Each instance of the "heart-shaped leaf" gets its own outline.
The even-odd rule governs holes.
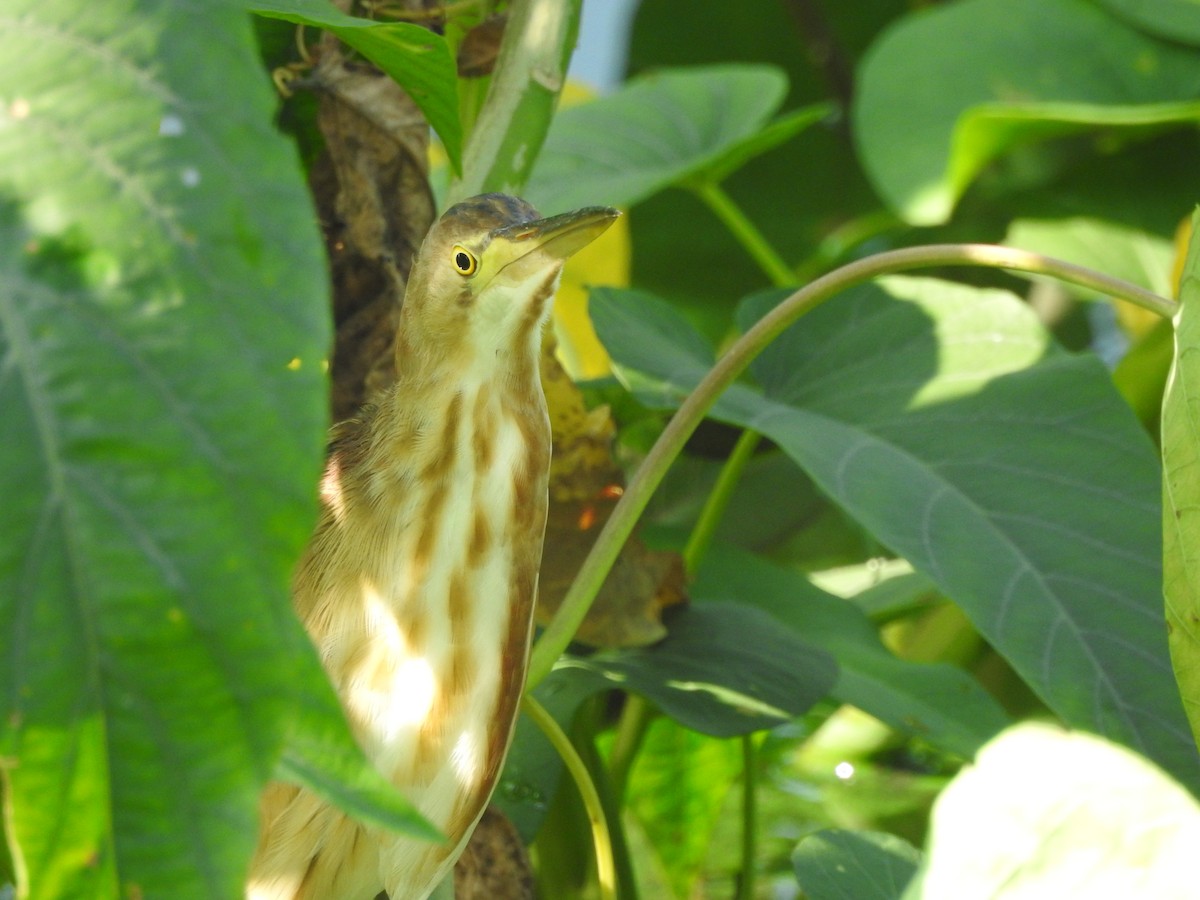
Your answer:
[[[949,665],[918,664],[899,659],[885,648],[874,626],[856,605],[821,591],[800,574],[724,545],[712,545],[695,577],[691,592],[694,601],[736,602],[764,610],[807,640],[829,651],[837,661],[840,675],[830,694],[839,700],[854,705],[900,730],[918,736],[943,749],[968,757],[1009,723],[1005,712],[968,673]]]
[[[853,113],[854,132],[863,166],[888,205],[911,224],[935,224],[945,221],[965,189],[989,162],[1019,145],[1096,128],[1160,128],[1165,124],[1194,122],[1200,115],[1200,58],[1186,48],[1158,41],[1128,28],[1096,6],[1083,0],[962,0],[910,14],[881,35],[861,64]]]
[[[719,181],[753,157],[786,140],[828,114],[826,105],[807,107],[770,122],[788,90],[786,77],[779,69],[758,65],[726,65],[661,71],[634,79],[613,95],[563,110],[555,119],[527,189],[530,199],[543,210],[554,211],[598,203],[623,206],[633,204],[667,187],[701,179]]]
[[[1200,7],[1192,0],[1158,0],[1148,3],[1143,0],[1097,0],[1100,4],[1108,9],[1118,17],[1153,35],[1200,46]]]
[[[668,636],[653,647],[597,654],[588,658],[566,657],[555,668],[575,668],[592,675],[598,688],[621,688],[646,696],[683,725],[714,737],[729,737],[770,728],[801,715],[829,692],[836,680],[838,667],[830,655],[781,627],[774,617],[753,608],[708,602],[672,613],[667,619]]]
[[[1052,343],[1028,307],[1012,295],[928,279],[889,279],[884,286],[862,286],[817,309],[775,341],[753,366],[764,392],[735,384],[713,407],[714,417],[764,433],[796,460],[831,497],[961,606],[985,636],[1060,716],[1144,751],[1186,783],[1200,785],[1200,767],[1170,673],[1160,609],[1161,574],[1156,452],[1095,358],[1065,354]],[[661,302],[653,314],[658,327],[644,333],[611,324],[632,322],[651,301],[608,290],[593,292],[592,309],[598,332],[619,369],[635,357],[644,377],[667,383],[687,370],[676,361],[697,339],[677,336],[670,347],[646,347],[665,333],[685,336],[691,327],[679,315],[673,329],[661,327],[671,313]],[[754,321],[780,295],[774,294],[745,305],[743,323]],[[655,368],[655,359],[676,359],[671,369]],[[707,364],[696,354],[692,371]]]
[[[825,829],[806,836],[792,854],[793,868],[804,895],[811,900],[900,900],[908,883],[916,872],[921,859],[921,853],[904,839],[890,833]]]
[[[534,694],[566,728],[581,700],[600,691],[619,689],[645,696],[687,728],[715,737],[728,737],[770,728],[803,714],[830,691],[838,677],[834,658],[782,626],[779,620],[757,609],[718,603],[674,610],[666,619],[668,637],[651,647],[603,652],[590,657],[564,656]],[[561,764],[550,743],[522,716],[495,798],[529,840],[536,834],[561,775]]]

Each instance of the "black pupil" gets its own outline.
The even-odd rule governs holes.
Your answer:
[[[471,261],[469,256],[464,252],[460,252],[456,254],[455,259],[456,264],[460,270],[469,270],[471,266]]]

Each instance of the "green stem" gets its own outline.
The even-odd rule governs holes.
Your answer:
[[[630,771],[655,712],[653,706],[645,699],[635,694],[629,693],[626,697],[625,705],[617,724],[613,745],[609,757],[608,771],[614,797],[618,804],[623,804]]]
[[[596,735],[606,724],[607,696],[597,694],[584,703],[577,714],[570,735],[573,744],[587,768],[600,799],[605,815],[613,854],[617,896],[624,900],[638,900],[640,895],[622,819],[620,798],[614,793],[612,782],[601,755],[596,748]]]
[[[464,144],[462,177],[450,184],[445,201],[447,205],[485,191],[517,192],[525,183],[542,146],[565,79],[567,64],[576,41],[582,0],[513,0],[508,7],[508,17],[496,64],[469,140]]]
[[[776,286],[785,287],[795,285],[797,280],[795,273],[775,250],[765,237],[736,204],[724,189],[715,182],[701,181],[690,186],[694,192],[723,223]]]
[[[757,778],[756,749],[752,735],[743,735],[741,739],[743,755],[742,835],[742,861],[736,896],[737,900],[753,900],[755,893],[756,870],[755,865],[757,829]]]
[[[723,466],[682,552],[685,568],[689,575],[693,575],[710,544],[744,470],[754,453],[761,438],[757,432],[747,429],[740,436],[733,450]]]
[[[616,883],[615,864],[612,845],[601,800],[584,762],[569,739],[546,709],[532,695],[526,695],[523,700],[523,710],[543,733],[554,747],[575,783],[588,815],[591,827],[596,857],[598,883],[601,900],[616,900]]]
[[[881,234],[896,231],[907,226],[888,210],[877,210],[846,221],[822,239],[814,254],[795,268],[798,283],[805,283],[824,273],[852,249]]]
[[[532,651],[527,690],[543,680],[574,635],[625,542],[652,495],[688,439],[719,396],[766,346],[805,313],[850,287],[886,274],[939,266],[966,266],[998,268],[1047,276],[1116,297],[1167,317],[1172,316],[1178,304],[1130,283],[1059,260],[1016,249],[989,245],[935,245],[884,252],[840,267],[790,295],[735,342],[684,401],[642,463],[592,547],[554,617]]]

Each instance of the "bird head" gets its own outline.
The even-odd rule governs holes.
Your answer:
[[[600,235],[620,213],[607,207],[591,207],[543,219],[528,202],[502,194],[483,194],[458,203],[447,210],[429,231],[413,264],[403,306],[401,331],[405,345],[399,352],[440,355],[443,359],[460,353],[477,360],[495,359],[519,351],[537,340],[566,259]]]

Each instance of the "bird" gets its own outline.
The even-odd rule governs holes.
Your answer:
[[[539,374],[540,338],[565,260],[600,235],[619,214],[609,207],[589,207],[543,219],[525,200],[493,192],[451,206],[430,229],[413,261],[395,338],[396,382],[354,418],[334,427],[321,484],[319,520],[293,576],[292,598],[366,757],[449,840],[438,845],[363,825],[300,786],[272,781],[262,793],[258,839],[247,882],[246,900],[373,900],[383,891],[393,900],[424,900],[451,872],[496,784],[513,732],[528,660],[547,509],[550,426]]]

